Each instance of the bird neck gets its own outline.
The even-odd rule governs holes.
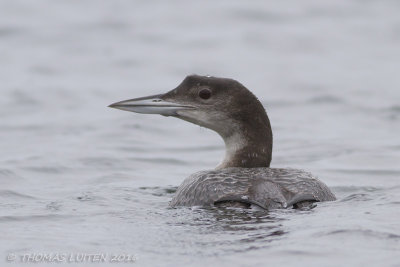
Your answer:
[[[224,140],[226,149],[225,158],[217,167],[217,169],[221,169],[231,167],[253,168],[258,167],[269,167],[272,157],[272,132],[269,120],[265,113],[265,117],[250,121],[245,121],[237,126],[235,131],[231,135],[221,136]]]

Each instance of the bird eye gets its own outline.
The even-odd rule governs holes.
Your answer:
[[[200,98],[205,99],[209,99],[211,96],[211,91],[208,89],[203,89],[201,90],[200,90],[198,94]]]

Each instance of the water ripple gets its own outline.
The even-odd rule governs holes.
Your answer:
[[[72,215],[67,215],[51,214],[48,214],[44,215],[29,215],[9,216],[0,216],[0,222],[19,222],[23,221],[30,222],[42,221],[57,220],[64,221],[67,219],[71,218]]]
[[[347,236],[353,234],[365,236],[375,237],[383,239],[393,239],[397,241],[400,241],[400,235],[389,233],[371,230],[369,229],[341,229],[332,231],[326,233],[326,235],[343,235]]]
[[[36,199],[35,197],[25,194],[20,193],[15,191],[9,190],[0,190],[0,197],[4,197],[4,198],[16,200],[17,199]]]

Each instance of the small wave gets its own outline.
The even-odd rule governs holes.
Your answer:
[[[24,105],[22,106],[26,107],[27,105],[32,106],[36,106],[40,104],[42,102],[37,97],[35,98],[31,92],[28,92],[18,89],[13,91],[12,90],[11,98],[12,96],[12,101],[11,105],[14,106],[21,106],[20,103],[24,103]]]
[[[94,184],[113,183],[120,181],[132,180],[132,174],[130,174],[115,172],[115,173],[105,174],[107,175],[102,175],[93,179],[91,183]]]
[[[181,152],[206,151],[218,151],[223,149],[223,146],[215,146],[209,145],[211,146],[195,146],[179,147],[167,148],[163,149],[166,151],[173,152]]]
[[[100,167],[109,166],[107,167],[115,166],[119,161],[116,159],[108,157],[87,157],[79,159],[80,162],[87,166],[102,166]]]
[[[3,26],[1,27],[0,28],[0,38],[8,37],[23,33],[24,33],[25,30],[21,28],[15,27]]]
[[[395,113],[400,114],[400,105],[396,105],[392,106],[384,110]]]
[[[308,100],[307,99],[307,103],[316,104],[334,104],[343,103],[345,102],[344,99],[340,98],[336,96],[328,95],[322,95],[320,96],[314,97]]]
[[[19,176],[14,172],[8,169],[0,169],[0,177],[3,178],[7,178],[18,179],[22,177]]]
[[[59,220],[64,220],[65,218],[69,218],[72,216],[70,215],[69,215],[49,214],[45,214],[47,215],[30,215],[10,216],[0,216],[0,222],[13,222],[26,221],[30,222],[37,221]]]
[[[400,170],[396,170],[380,169],[336,169],[334,170],[329,170],[329,171],[341,173],[350,174],[358,174],[377,175],[400,175]]]
[[[134,157],[130,157],[129,160],[131,160],[145,162],[160,164],[166,164],[181,165],[185,165],[189,164],[185,161],[171,158],[148,158]]]
[[[384,117],[390,120],[396,120],[400,118],[400,105],[394,105],[389,107],[381,109],[380,111]]]
[[[23,169],[35,172],[43,173],[54,174],[62,173],[66,171],[67,169],[66,167],[58,166],[45,166],[47,167],[42,166],[40,167],[34,166],[30,167],[26,167]]]
[[[328,235],[345,235],[347,236],[351,234],[352,234],[375,237],[385,239],[391,239],[400,240],[400,235],[396,235],[398,234],[384,232],[376,231],[368,229],[340,229],[338,230],[331,231],[325,234]]]
[[[369,186],[336,186],[334,187],[330,187],[336,192],[347,193],[364,192],[371,192],[380,191],[384,189],[385,188],[381,188]]]
[[[46,205],[46,209],[47,209],[51,211],[59,211],[61,209],[62,205],[59,201],[54,201],[50,202],[50,203]]]
[[[83,29],[92,31],[95,30],[107,31],[108,30],[115,32],[113,31],[120,31],[129,30],[131,26],[132,25],[128,24],[121,20],[109,19],[104,19],[98,21],[94,23],[90,23],[83,25],[79,25],[79,29],[75,29],[77,30],[81,30]]]
[[[9,176],[13,176],[15,175],[11,170],[5,169],[0,169],[0,176],[9,177]]]
[[[142,193],[149,193],[152,195],[157,196],[161,196],[170,195],[175,193],[178,187],[174,186],[170,186],[172,187],[139,187],[139,189],[141,192]]]
[[[57,74],[57,70],[54,68],[49,67],[40,65],[35,65],[37,66],[32,66],[29,70],[33,73],[48,76],[52,76],[56,74]]]
[[[132,146],[126,145],[127,146],[117,147],[115,148],[120,151],[135,152],[135,153],[140,152],[148,152],[149,150],[149,148],[145,148],[136,146]]]
[[[352,194],[338,201],[341,201],[339,202],[356,201],[367,201],[374,200],[374,199],[371,195],[364,193],[359,193],[357,194]]]
[[[257,9],[245,9],[241,8],[236,10],[231,11],[231,16],[235,19],[239,19],[257,21],[276,22],[284,20],[282,19],[287,19],[287,17],[281,16],[281,15],[277,13],[273,13]]]
[[[0,190],[0,197],[10,198],[17,199],[36,199],[35,197],[28,195],[20,193],[10,190]]]
[[[87,193],[82,193],[82,195],[76,197],[77,200],[83,202],[94,202],[102,200],[106,200],[106,198],[96,195],[91,192],[85,192]]]

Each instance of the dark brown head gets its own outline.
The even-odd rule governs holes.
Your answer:
[[[185,78],[178,87],[164,94],[153,96],[122,101],[109,106],[124,110],[142,113],[152,113],[176,117],[213,130],[220,134],[226,145],[226,155],[224,160],[217,168],[236,167],[269,167],[272,154],[272,132],[268,117],[262,105],[250,91],[237,81],[230,79],[205,76],[192,75]]]

